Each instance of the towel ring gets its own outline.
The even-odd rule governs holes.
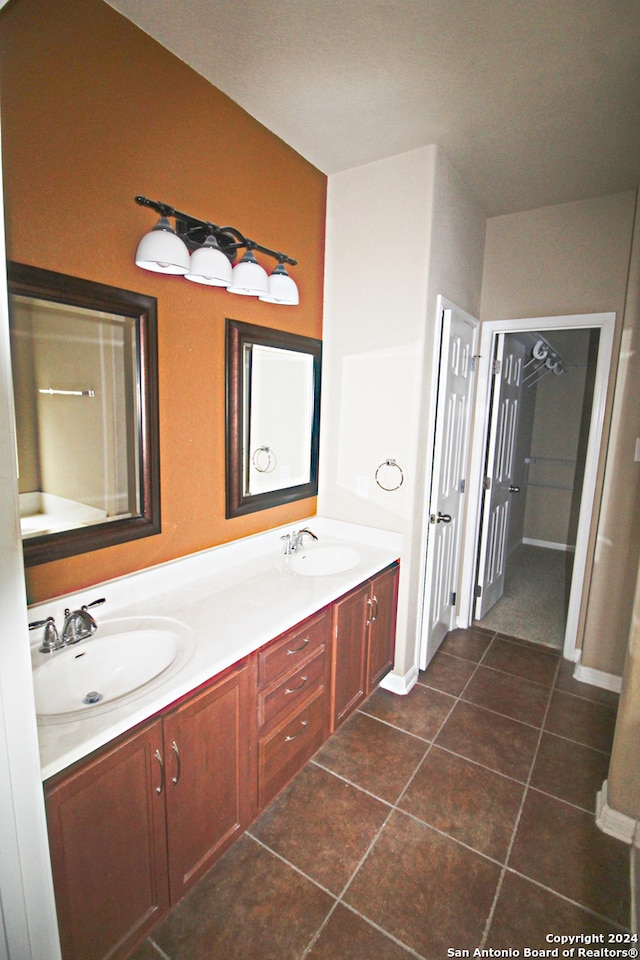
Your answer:
[[[257,448],[252,455],[252,463],[255,470],[260,473],[270,473],[275,469],[276,463],[276,456],[268,446],[264,445]]]
[[[400,488],[404,481],[404,474],[402,469],[395,459],[387,459],[378,466],[375,473],[375,481],[381,489],[388,492],[392,492]],[[385,486],[380,480],[380,474],[384,467],[394,467],[398,472],[398,482],[393,486]]]

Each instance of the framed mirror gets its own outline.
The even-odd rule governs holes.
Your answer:
[[[322,341],[311,338],[228,319],[226,323],[226,377],[227,399],[226,424],[226,514],[228,518],[317,495],[318,470]]]
[[[9,261],[8,276],[11,348],[18,454],[20,515],[25,566],[34,565],[160,533],[160,503],[157,364],[157,313],[156,298]]]

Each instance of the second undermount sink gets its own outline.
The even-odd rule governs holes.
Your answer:
[[[307,576],[323,576],[345,572],[356,567],[360,561],[360,554],[354,547],[344,544],[331,544],[313,543],[288,558],[291,572]]]
[[[157,617],[129,617],[100,624],[96,636],[49,655],[50,659],[35,668],[33,675],[37,715],[42,720],[70,720],[115,707],[138,692],[145,693],[177,672],[190,658],[195,648],[195,640],[191,631],[176,619]]]

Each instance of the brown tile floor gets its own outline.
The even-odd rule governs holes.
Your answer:
[[[593,817],[595,796],[607,774],[617,697],[572,680],[571,668],[549,649],[476,630],[452,632],[409,696],[398,697],[380,689],[373,694],[135,953],[135,960],[393,960],[446,958],[449,950],[524,948],[550,949],[545,935],[594,934],[627,929],[629,914],[628,848],[597,830]]]

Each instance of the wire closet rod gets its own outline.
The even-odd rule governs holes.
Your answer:
[[[95,397],[95,391],[90,388],[86,390],[69,390],[57,389],[50,387],[46,388],[39,388],[39,393],[54,396],[52,395],[71,396],[82,396]]]

